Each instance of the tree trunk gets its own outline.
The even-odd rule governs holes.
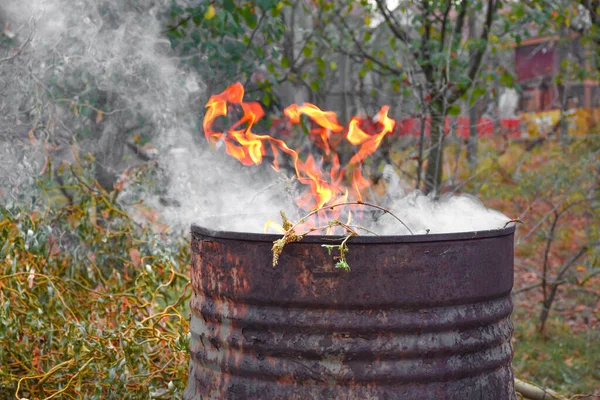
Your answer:
[[[433,193],[436,197],[438,196],[442,180],[444,143],[444,125],[445,115],[433,112],[431,116],[430,132],[431,142],[431,146],[428,158],[428,162],[425,179],[425,194]]]
[[[421,190],[421,184],[422,170],[423,162],[424,148],[426,137],[425,135],[426,131],[426,121],[425,114],[421,113],[420,124],[419,147],[419,149],[417,164],[417,171],[416,176],[417,174],[416,190]],[[600,189],[600,182],[598,188]],[[599,170],[600,172],[600,165]]]
[[[474,170],[477,164],[477,133],[478,111],[478,103],[476,102],[470,107],[469,114],[469,136],[467,146],[467,159],[470,169]],[[476,19],[474,15],[469,16],[469,36],[472,38],[476,37]],[[474,58],[474,53],[469,56]]]
[[[477,153],[478,149],[477,136],[478,112],[478,104],[476,103],[469,109],[469,136],[467,146],[467,159],[471,170],[475,169],[477,165]]]

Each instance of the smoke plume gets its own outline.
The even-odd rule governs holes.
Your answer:
[[[8,203],[25,186],[33,184],[35,175],[42,171],[46,156],[53,156],[56,164],[75,161],[84,152],[92,152],[96,160],[95,176],[102,186],[110,189],[126,168],[151,160],[163,172],[158,191],[148,191],[142,194],[145,205],[159,210],[164,221],[174,229],[187,228],[192,222],[218,229],[261,232],[265,221],[278,218],[279,210],[285,210],[291,218],[299,218],[292,202],[302,186],[288,176],[273,171],[268,166],[246,167],[225,155],[223,147],[210,148],[204,139],[198,123],[208,96],[204,79],[196,71],[183,65],[164,34],[170,0],[99,1],[95,0],[9,0],[0,7],[0,21],[5,28],[4,38],[10,41],[9,45],[0,43],[0,50],[12,56],[0,63],[0,175],[0,181],[6,189],[0,195],[1,200]],[[487,209],[475,198],[463,196],[443,198],[439,203],[418,193],[405,193],[398,178],[388,170],[386,177],[390,181],[389,206],[416,234],[501,228],[508,219],[501,214]],[[366,224],[376,228],[378,234],[407,234],[401,226],[383,217]],[[137,195],[131,186],[119,196],[124,205]],[[146,147],[131,153],[134,137],[146,138]],[[137,160],[141,150],[144,161]]]

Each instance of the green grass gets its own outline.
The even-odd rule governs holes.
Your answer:
[[[551,318],[548,322],[545,338],[537,332],[537,321],[527,317],[524,313],[516,312],[514,317],[515,329],[513,344],[515,353],[513,361],[515,376],[521,379],[531,381],[541,386],[547,387],[568,396],[586,393],[600,395],[600,340],[598,330],[588,340],[588,333],[572,334],[568,325],[557,316]]]

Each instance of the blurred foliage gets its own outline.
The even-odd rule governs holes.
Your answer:
[[[274,78],[281,76],[274,71],[273,63],[285,64],[284,58],[280,52],[282,48],[278,45],[286,29],[279,16],[285,2],[276,0],[265,0],[253,2],[236,2],[232,0],[219,0],[209,2],[204,2],[196,6],[184,8],[173,2],[170,11],[170,17],[172,21],[166,32],[173,48],[177,49],[182,62],[193,67],[208,82],[217,84],[214,93],[237,80],[249,81],[259,66],[268,64]],[[265,91],[269,92],[273,84],[267,81],[267,76],[254,77],[260,82]],[[268,103],[270,98],[267,94],[264,102]]]
[[[600,9],[597,2],[585,0],[529,0],[527,1],[513,3],[504,23],[506,25],[517,23],[523,27],[514,33],[516,43],[520,44],[525,39],[543,36],[555,36],[558,42],[568,42],[576,36],[588,50],[586,63],[571,64],[577,71],[578,79],[597,79],[600,71],[600,53],[598,49],[600,42]],[[591,63],[592,69],[588,67],[587,63]]]
[[[155,233],[150,225],[137,222],[115,201],[116,193],[106,193],[91,179],[93,162],[90,156],[80,167],[71,167],[64,171],[64,187],[58,188],[47,175],[32,188],[29,201],[22,202],[20,206],[0,207],[0,305],[0,398],[153,398],[179,398],[187,381],[188,351],[188,325],[186,309],[190,293],[187,275],[189,259],[188,241],[182,236]],[[66,204],[59,189],[68,190],[74,201]]]
[[[187,380],[188,354],[188,324],[187,320],[189,243],[180,233],[167,234],[158,222],[143,223],[138,214],[116,201],[116,192],[108,193],[94,182],[96,161],[90,156],[76,166],[44,167],[45,175],[29,190],[20,190],[15,203],[0,208],[0,398],[165,398],[180,397]],[[497,96],[491,86],[515,87],[513,72],[494,59],[513,39],[518,43],[531,36],[530,26],[550,36],[564,29],[581,33],[584,44],[599,41],[598,20],[581,21],[581,3],[540,1],[510,2],[511,10],[494,13],[489,35],[484,37],[482,28],[473,39],[443,17],[462,14],[466,26],[472,18],[481,28],[485,2],[411,2],[420,12],[400,8],[390,26],[373,2],[289,1],[266,0],[247,2],[216,0],[185,8],[173,1],[165,19],[165,33],[179,62],[196,71],[211,95],[237,80],[244,82],[250,97],[259,100],[267,110],[276,104],[281,83],[290,82],[322,96],[341,87],[335,85],[350,79],[362,90],[375,81],[368,94],[373,98],[387,92],[413,99],[422,112],[459,115],[479,98]],[[600,313],[590,305],[587,331],[577,307],[597,303],[599,265],[599,143],[591,136],[562,147],[551,140],[508,143],[498,136],[481,142],[481,161],[475,170],[465,169],[463,142],[449,140],[448,155],[441,163],[444,191],[477,193],[487,204],[526,222],[518,231],[522,239],[517,248],[517,290],[531,288],[517,295],[516,372],[564,392],[590,392],[600,385],[597,336],[588,333],[597,328]],[[73,130],[57,129],[81,139],[102,135],[102,123],[117,117],[125,100],[99,89],[103,73],[91,73],[85,67],[50,73],[44,80],[51,107],[62,104],[77,121]],[[562,264],[584,244],[591,250],[563,276],[547,330],[543,336],[534,332],[546,295],[542,296],[542,277],[550,283]],[[425,160],[412,139],[394,141],[390,159],[411,187],[415,187],[417,162]],[[138,119],[124,133],[132,136],[150,124],[137,111],[130,119]],[[351,75],[336,56],[342,55],[360,66]],[[158,179],[155,170],[131,174],[137,180]],[[0,46],[14,48],[14,40],[0,33]],[[483,63],[470,74],[474,54],[483,56]],[[128,87],[140,87],[145,74],[135,75]],[[293,26],[295,12],[310,23]],[[141,133],[135,144],[145,144],[152,135]],[[54,111],[45,119],[35,115],[41,122],[54,120]],[[563,213],[553,228],[555,212]],[[572,326],[578,327],[578,334],[568,334]],[[589,76],[575,73],[578,80]],[[389,26],[403,29],[395,33]]]
[[[422,112],[431,117],[431,145],[426,157],[425,176],[421,181],[421,170],[423,166],[419,164],[417,172],[417,187],[422,187],[426,193],[440,193],[445,143],[443,129],[445,117],[462,115],[464,105],[471,107],[477,99],[486,94],[487,76],[491,81],[503,71],[487,67],[483,62],[489,46],[495,47],[500,40],[495,31],[503,1],[481,1],[477,0],[457,2],[435,1],[424,2],[407,0],[399,3],[398,7],[392,10],[384,0],[354,2],[344,1],[335,6],[327,0],[318,2],[321,7],[331,9],[330,23],[339,26],[334,35],[342,39],[334,49],[356,59],[365,59],[360,74],[366,76],[368,72],[391,77],[392,86],[397,92],[404,85],[406,94],[415,96]],[[362,17],[358,36],[355,28]],[[423,160],[425,156],[421,150],[418,159]],[[331,37],[327,42],[336,43]]]

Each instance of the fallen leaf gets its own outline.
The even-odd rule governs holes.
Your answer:
[[[568,365],[566,366],[572,367],[573,365],[573,359],[569,357],[564,360],[565,365]]]

